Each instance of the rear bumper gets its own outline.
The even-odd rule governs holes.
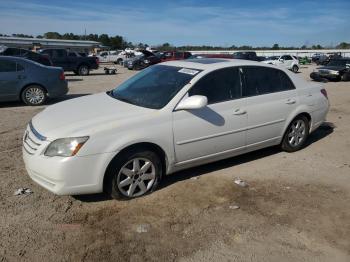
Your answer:
[[[65,81],[59,81],[61,82],[55,85],[50,86],[50,89],[48,91],[48,96],[51,98],[56,98],[64,95],[68,93],[69,89],[68,88],[68,84],[67,80],[63,80]]]

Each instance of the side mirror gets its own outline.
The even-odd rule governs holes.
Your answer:
[[[206,96],[195,95],[193,96],[188,97],[180,102],[175,109],[176,111],[180,110],[184,110],[199,109],[203,108],[208,104],[208,100]]]
[[[284,59],[280,58],[279,60],[280,62],[284,62]]]

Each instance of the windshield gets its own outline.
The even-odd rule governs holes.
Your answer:
[[[109,94],[116,99],[139,106],[155,109],[160,109],[164,107],[177,93],[181,89],[196,75],[201,71],[199,70],[161,65],[156,65],[147,68],[129,79],[113,90]]]
[[[329,66],[345,66],[346,64],[346,60],[330,60],[330,62],[326,65]]]

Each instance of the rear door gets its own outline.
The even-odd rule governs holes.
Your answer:
[[[294,85],[286,73],[278,69],[258,66],[248,66],[242,67],[244,80],[243,83],[243,97],[246,97],[246,106],[248,115],[247,134],[247,146],[258,146],[277,142],[282,137],[285,124],[288,117],[296,108],[299,103],[296,90]]]
[[[19,90],[22,86],[22,82],[25,77],[24,74],[24,68],[20,65],[18,64],[14,61],[7,59],[0,59],[0,100],[3,101],[17,99]]]
[[[72,67],[69,61],[69,58],[66,51],[62,49],[52,49],[52,61],[54,65],[54,66],[61,67],[65,70],[67,71],[72,70]]]

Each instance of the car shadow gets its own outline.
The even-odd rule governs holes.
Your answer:
[[[44,105],[40,106],[28,106],[28,107],[37,108],[43,107],[67,100],[80,97],[82,96],[89,95],[91,94],[87,93],[85,94],[68,94],[61,97],[57,98],[48,99],[46,103]],[[27,107],[23,102],[18,101],[14,101],[12,102],[1,102],[0,104],[0,108],[5,108],[22,107]]]
[[[170,175],[163,177],[158,189],[161,190],[176,183],[206,174],[212,172],[232,167],[238,165],[247,163],[263,158],[282,152],[279,146],[273,146],[248,153],[238,156],[195,167],[180,171]],[[316,130],[310,135],[305,147],[307,147],[316,142],[323,139],[332,133],[336,127],[333,123],[329,122],[325,122]],[[111,197],[104,193],[100,193],[98,194],[93,194],[74,196],[73,197],[78,200],[84,202],[99,202],[104,201],[111,200]]]

